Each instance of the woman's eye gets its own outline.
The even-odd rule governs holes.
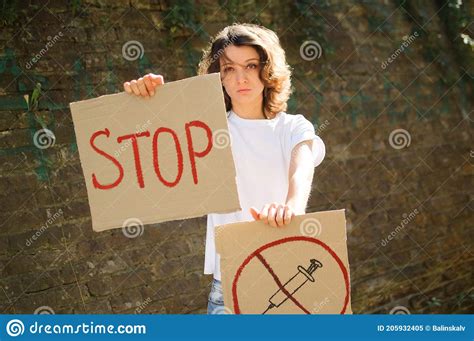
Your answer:
[[[229,72],[233,71],[233,67],[226,67],[225,69],[224,67],[224,72]]]
[[[258,68],[257,67],[257,65],[252,63],[252,64],[247,65],[247,68],[252,69]]]

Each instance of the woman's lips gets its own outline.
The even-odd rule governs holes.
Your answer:
[[[251,89],[242,89],[238,90],[239,93],[243,93],[251,91]]]

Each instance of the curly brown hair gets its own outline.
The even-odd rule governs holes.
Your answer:
[[[262,26],[251,24],[244,24],[234,23],[220,31],[212,40],[209,45],[203,52],[203,56],[198,67],[198,74],[201,75],[211,73],[220,72],[220,58],[224,53],[225,48],[230,45],[239,46],[251,46],[255,48],[259,55],[261,65],[263,65],[260,71],[260,78],[264,84],[263,101],[263,112],[267,118],[273,117],[278,113],[287,109],[287,102],[291,93],[291,71],[289,66],[286,61],[285,52],[281,46],[279,39],[275,32]],[[231,110],[232,106],[231,99],[223,87],[225,102],[227,111]]]

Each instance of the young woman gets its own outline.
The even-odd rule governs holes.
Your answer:
[[[199,66],[199,74],[220,72],[227,113],[232,152],[236,168],[238,194],[242,210],[230,213],[208,215],[204,273],[214,276],[208,303],[208,314],[225,313],[221,283],[220,258],[215,249],[214,232],[215,226],[242,221],[260,220],[274,227],[282,227],[290,223],[295,214],[304,214],[310,193],[315,167],[321,163],[325,155],[325,147],[323,142],[315,133],[313,125],[301,115],[290,115],[285,112],[291,91],[290,69],[286,61],[284,52],[275,33],[267,28],[250,24],[233,24],[220,31],[205,51]],[[124,83],[125,92],[145,97],[154,96],[155,88],[165,82],[161,75],[149,74],[139,79]]]

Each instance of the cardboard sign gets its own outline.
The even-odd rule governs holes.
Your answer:
[[[237,314],[352,314],[350,294],[350,278],[346,239],[346,225],[344,209],[306,214],[294,217],[290,224],[277,229],[259,221],[228,224],[216,228],[216,248],[221,257],[221,271],[225,312]]]
[[[201,216],[210,213],[222,213],[235,211],[240,209],[236,184],[234,163],[232,155],[222,88],[219,74],[211,74],[168,83],[158,87],[154,96],[150,100],[123,93],[103,96],[70,104],[80,158],[85,179],[91,212],[93,230],[98,231],[123,227],[131,220],[146,224]]]

